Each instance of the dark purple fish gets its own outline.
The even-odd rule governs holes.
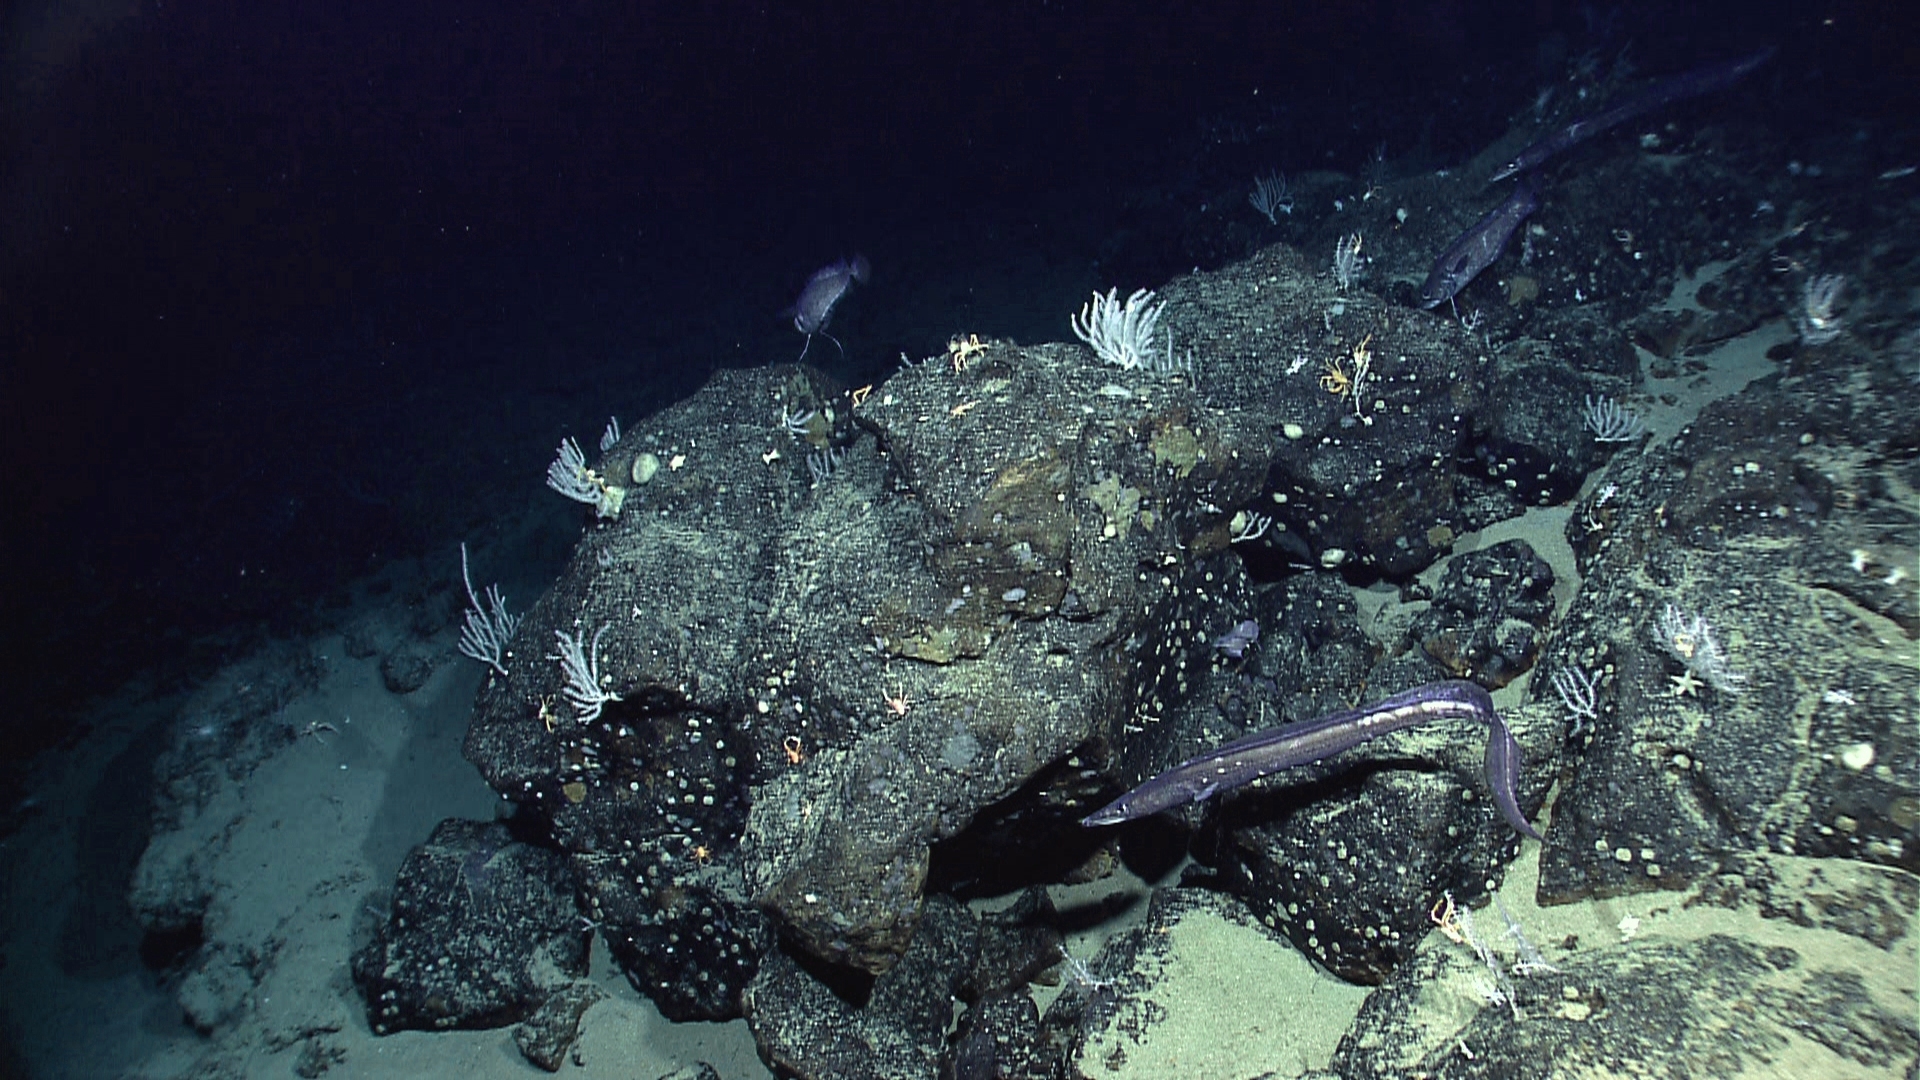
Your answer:
[[[1519,808],[1516,789],[1521,760],[1519,745],[1499,717],[1486,690],[1465,680],[1448,680],[1408,690],[1369,705],[1252,734],[1180,764],[1144,782],[1082,820],[1089,827],[1111,825],[1201,801],[1286,769],[1316,762],[1393,731],[1436,720],[1471,719],[1490,728],[1484,768],[1496,807],[1516,832],[1539,840],[1540,835]]]
[[[1608,108],[1574,122],[1527,147],[1492,176],[1489,183],[1536,168],[1551,157],[1628,120],[1670,104],[1725,88],[1770,59],[1777,50],[1770,46],[1745,57],[1700,68],[1656,82],[1636,93],[1626,96]]]
[[[1539,205],[1537,180],[1532,174],[1525,175],[1508,198],[1486,214],[1451,243],[1436,260],[1420,290],[1422,306],[1430,309],[1451,299],[1475,277],[1499,257],[1516,229]]]
[[[1242,659],[1246,648],[1259,640],[1259,626],[1254,620],[1244,620],[1212,643],[1215,649],[1235,659]]]
[[[821,268],[810,276],[793,309],[793,324],[797,330],[809,336],[824,331],[836,305],[855,281],[865,283],[870,273],[870,265],[864,256],[856,256]]]
[[[1529,182],[1535,170],[1548,159],[1624,122],[1667,105],[1725,88],[1770,59],[1775,49],[1768,47],[1748,56],[1667,78],[1625,97],[1607,109],[1574,122],[1529,145],[1493,175],[1491,182],[1519,174],[1523,181],[1509,197],[1463,233],[1438,257],[1420,291],[1422,306],[1431,308],[1450,300],[1476,276],[1499,257],[1517,226],[1539,206],[1538,190]]]

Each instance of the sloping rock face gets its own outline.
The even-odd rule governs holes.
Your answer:
[[[477,702],[467,756],[565,858],[584,910],[632,981],[674,1019],[748,1017],[767,1054],[802,1075],[832,1075],[858,1048],[816,1039],[848,1001],[961,999],[978,1007],[964,1057],[999,1061],[1006,1046],[1037,1076],[1074,1051],[1078,1014],[1034,1020],[1006,985],[980,992],[954,965],[1006,947],[1001,929],[979,925],[955,955],[906,966],[933,894],[1069,879],[1112,857],[1105,836],[1077,822],[1117,791],[1226,741],[1450,676],[1499,687],[1529,674],[1580,675],[1586,693],[1563,702],[1543,676],[1504,717],[1523,748],[1520,803],[1530,813],[1561,783],[1541,867],[1543,902],[1758,879],[1773,858],[1835,857],[1878,864],[1903,881],[1914,868],[1914,743],[1895,721],[1915,691],[1913,588],[1896,570],[1912,561],[1914,523],[1897,508],[1914,484],[1894,386],[1870,359],[1806,365],[1719,402],[1671,443],[1615,456],[1572,509],[1567,532],[1582,578],[1563,616],[1553,615],[1554,573],[1526,543],[1502,542],[1455,561],[1433,586],[1414,580],[1464,532],[1555,498],[1603,459],[1574,418],[1606,379],[1538,340],[1490,361],[1459,324],[1329,292],[1280,251],[1167,289],[1176,342],[1193,342],[1191,368],[1174,373],[1119,370],[1075,347],[990,344],[908,366],[879,387],[848,391],[803,366],[731,372],[605,452],[595,474],[633,480],[619,516],[589,522],[569,569],[535,606]],[[1518,846],[1486,796],[1479,732],[1406,730],[1235,797],[1126,828],[1128,858],[1192,851],[1258,925],[1355,983],[1404,986],[1437,895],[1468,904],[1495,884]],[[955,1061],[923,1009],[893,1023],[869,1009],[890,1061]],[[1349,586],[1382,580],[1431,605],[1391,637],[1364,624]],[[1153,993],[1103,976],[1068,1002]],[[587,673],[570,681],[560,657],[577,648]],[[1092,970],[1125,971],[1119,952]]]
[[[922,908],[933,846],[989,819],[1005,845],[975,847],[983,866],[1037,851],[1066,867],[1095,849],[1076,819],[1118,788],[1227,738],[1282,720],[1272,708],[1242,709],[1223,724],[1206,696],[1234,672],[1212,641],[1247,617],[1285,624],[1285,603],[1253,604],[1258,578],[1300,567],[1395,579],[1428,565],[1472,519],[1519,511],[1533,490],[1488,483],[1472,450],[1492,368],[1462,328],[1361,296],[1338,298],[1282,249],[1225,272],[1168,288],[1169,320],[1194,372],[1122,371],[1073,346],[1018,347],[998,342],[909,366],[879,387],[850,393],[803,366],[729,372],[605,452],[595,475],[633,483],[617,518],[590,524],[566,573],[528,614],[504,666],[481,691],[466,751],[496,790],[542,820],[573,860],[586,904],[623,968],[671,1017],[730,1017],[776,932],[798,951],[868,974],[884,973],[908,947]],[[1433,828],[1497,836],[1493,846],[1452,844],[1448,881],[1479,882],[1507,844],[1481,798],[1458,821],[1443,813]],[[1334,667],[1289,682],[1331,707],[1357,692],[1341,645],[1315,637]],[[571,641],[595,668],[597,715],[570,699],[559,657]],[[1479,787],[1479,738],[1468,737],[1427,798]],[[1368,696],[1459,672],[1418,658],[1366,687]],[[1272,662],[1297,644],[1290,629],[1258,647]],[[1535,805],[1550,772],[1541,760],[1526,781]],[[1282,689],[1267,678],[1248,700],[1277,701]]]
[[[1913,658],[1920,622],[1909,572],[1920,537],[1913,512],[1912,386],[1852,349],[1835,346],[1802,373],[1765,381],[1709,406],[1691,428],[1658,449],[1617,460],[1568,524],[1584,581],[1543,663],[1550,672],[1584,671],[1596,683],[1594,722],[1581,726],[1542,867],[1541,897],[1559,901],[1689,887],[1737,856],[1755,852],[1854,859],[1913,872],[1920,869],[1915,795],[1920,759],[1910,715],[1920,684]],[[1549,681],[1540,679],[1534,695],[1550,700]]]
[[[1464,965],[1458,953],[1425,955],[1369,1001],[1335,1055],[1330,1072],[1341,1077],[1438,1074],[1488,1078],[1540,1074],[1571,1076],[1616,1074],[1626,1061],[1647,1069],[1720,1076],[1790,1069],[1788,1062],[1816,1061],[1820,1076],[1910,1076],[1920,1045],[1912,1018],[1885,980],[1849,967],[1861,953],[1764,945],[1732,934],[1706,934],[1690,940],[1598,944],[1562,965],[1551,978],[1519,981],[1511,1007],[1484,1008],[1463,1025],[1458,1018],[1439,1015],[1447,997],[1435,990]],[[1884,874],[1867,873],[1860,891],[1847,890],[1845,898],[1883,902],[1911,888]]]
[[[438,826],[429,841],[412,851],[397,876],[391,919],[354,955],[353,972],[369,1003],[370,1026],[379,1035],[398,1031],[496,1027],[526,1018],[575,978],[586,975],[587,938],[570,912],[568,865],[559,852],[514,841],[506,826],[449,819]]]

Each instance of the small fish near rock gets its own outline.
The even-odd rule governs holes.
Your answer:
[[[825,330],[835,307],[855,282],[866,283],[870,273],[870,264],[862,254],[849,259],[844,259],[816,270],[809,278],[792,310],[793,326],[808,338],[801,354],[796,361],[803,360],[815,334],[824,334],[844,353],[844,347]]]
[[[1258,623],[1253,620],[1244,620],[1226,633],[1213,641],[1213,648],[1223,654],[1236,660],[1243,659],[1246,649],[1257,642],[1260,636]]]

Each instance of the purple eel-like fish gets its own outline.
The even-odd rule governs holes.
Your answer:
[[[1516,790],[1517,774],[1522,762],[1518,744],[1495,711],[1490,695],[1480,685],[1464,680],[1448,680],[1414,688],[1372,704],[1249,735],[1183,763],[1149,779],[1082,820],[1089,827],[1115,824],[1209,798],[1288,768],[1316,762],[1393,731],[1436,720],[1469,719],[1486,724],[1490,732],[1484,767],[1496,806],[1510,825],[1525,836],[1542,839],[1518,806]]]
[[[1489,182],[1521,174],[1522,182],[1510,196],[1456,238],[1437,259],[1420,289],[1421,304],[1429,309],[1452,299],[1477,275],[1496,260],[1521,222],[1539,206],[1539,190],[1528,175],[1550,158],[1624,122],[1667,105],[1724,88],[1766,62],[1775,52],[1770,46],[1742,58],[1703,67],[1656,82],[1600,111],[1569,124],[1528,146],[1496,172]]]

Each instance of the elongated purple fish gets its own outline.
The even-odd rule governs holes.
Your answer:
[[[1636,93],[1624,97],[1608,108],[1576,121],[1529,145],[1490,178],[1489,183],[1534,169],[1556,154],[1585,141],[1628,120],[1670,104],[1725,88],[1770,59],[1777,49],[1770,46],[1745,57],[1700,68],[1656,82]]]
[[[847,292],[853,282],[866,282],[870,272],[870,264],[864,256],[857,255],[850,260],[844,259],[815,271],[809,278],[793,308],[793,326],[808,337],[801,356],[803,360],[813,335],[824,332],[836,305]],[[840,343],[829,334],[829,339]]]
[[[1253,734],[1185,762],[1146,781],[1082,820],[1089,827],[1117,824],[1206,799],[1292,767],[1316,762],[1388,733],[1434,720],[1471,719],[1490,728],[1484,768],[1496,807],[1515,831],[1539,840],[1540,836],[1519,808],[1516,789],[1521,757],[1519,746],[1495,711],[1489,694],[1477,684],[1462,680],[1447,680],[1406,691],[1369,705]]]

